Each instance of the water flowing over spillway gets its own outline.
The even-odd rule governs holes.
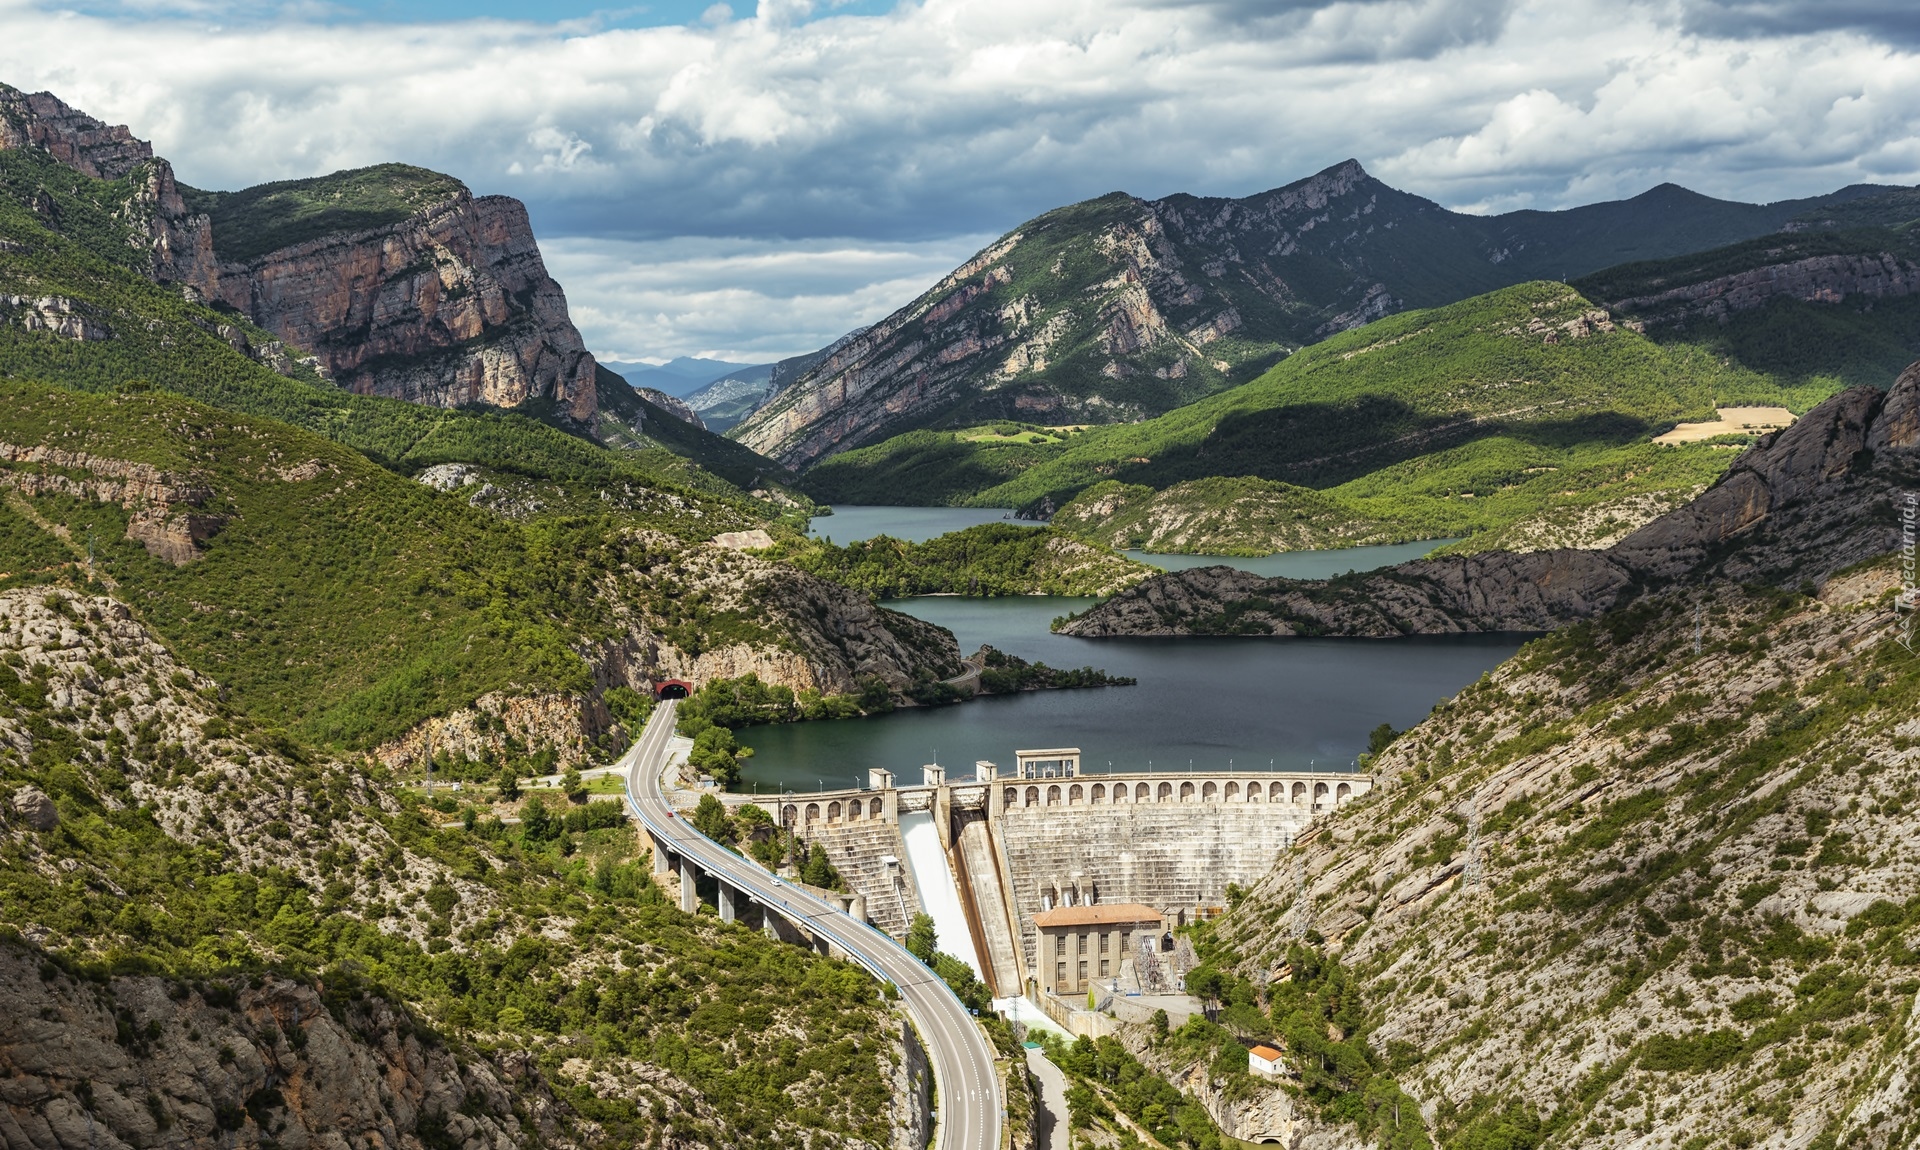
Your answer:
[[[913,812],[900,814],[900,828],[908,856],[906,860],[923,908],[933,918],[941,951],[964,961],[979,975],[983,973],[950,866],[931,812]]]

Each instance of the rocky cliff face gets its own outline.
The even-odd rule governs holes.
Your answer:
[[[1649,293],[1608,301],[1609,308],[1631,315],[1648,326],[1683,324],[1698,319],[1721,321],[1733,313],[1756,309],[1777,298],[1836,304],[1851,298],[1879,299],[1907,296],[1920,291],[1920,265],[1893,252],[1865,254],[1827,254],[1787,260]]]
[[[119,213],[129,230],[129,242],[139,253],[151,278],[187,284],[209,298],[215,293],[219,275],[209,220],[188,211],[168,161],[154,156],[150,144],[134,137],[125,125],[108,125],[69,106],[48,92],[27,94],[0,83],[0,149],[36,148],[90,178],[123,185],[117,190],[126,196]]]
[[[1532,279],[1578,275],[1624,259],[1660,258],[1767,234],[1812,202],[1759,206],[1722,203],[1668,186],[1632,200],[1560,212],[1471,217],[1386,186],[1349,160],[1285,187],[1239,199],[1180,195],[1149,201],[1118,193],[1056,210],[1020,225],[904,308],[852,339],[771,398],[731,434],[759,450],[796,466],[914,428],[1007,418],[1060,424],[1122,422],[1157,414],[1250,378],[1290,350],[1410,307],[1438,306]],[[1824,282],[1842,271],[1808,269],[1806,292],[1844,290]],[[1866,283],[1874,273],[1863,267],[1844,271]]]
[[[1690,577],[1792,585],[1803,580],[1817,584],[1835,571],[1893,550],[1899,539],[1893,498],[1920,466],[1920,365],[1913,366],[1887,392],[1855,387],[1821,404],[1789,429],[1774,433],[1746,452],[1719,482],[1690,503],[1649,523],[1605,550],[1495,551],[1417,561],[1371,574],[1317,584],[1259,577],[1223,566],[1162,575],[1119,595],[1065,626],[1062,633],[1084,636],[1208,634],[1333,634],[1380,637],[1417,633],[1544,630],[1606,611],[1637,589]]]
[[[477,403],[506,408],[547,400],[576,422],[588,423],[597,409],[594,362],[570,320],[562,290],[547,274],[522,203],[507,197],[474,197],[465,191],[398,224],[362,233],[333,235],[269,253],[242,264],[221,265],[217,296],[285,340],[318,356],[327,376],[356,392],[448,407]]]
[[[563,292],[547,273],[522,203],[507,197],[474,197],[464,190],[395,224],[304,241],[245,261],[222,261],[215,249],[212,221],[189,209],[169,165],[124,126],[109,126],[44,93],[28,95],[0,85],[0,148],[38,148],[88,177],[122,184],[122,217],[151,277],[236,308],[295,348],[314,355],[321,372],[353,391],[444,406],[480,403],[507,408],[542,401],[586,427],[598,407],[594,362],[570,320]]]

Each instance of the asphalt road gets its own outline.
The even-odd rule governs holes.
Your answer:
[[[813,934],[823,936],[874,975],[897,986],[932,1061],[936,1085],[936,1143],[940,1150],[1000,1150],[1002,1110],[995,1082],[992,1045],[945,983],[890,937],[781,880],[702,835],[670,810],[660,784],[673,731],[676,700],[659,703],[641,736],[624,758],[629,806],[654,839],[669,843],[674,854],[691,859],[706,874],[721,876],[733,887]]]

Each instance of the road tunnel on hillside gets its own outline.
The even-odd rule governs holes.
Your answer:
[[[669,679],[656,684],[655,689],[656,698],[663,700],[683,700],[689,697],[693,691],[693,685],[687,681],[676,679]]]

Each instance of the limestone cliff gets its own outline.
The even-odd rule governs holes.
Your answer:
[[[568,316],[564,294],[546,271],[523,204],[506,196],[475,197],[465,191],[384,228],[321,237],[220,268],[217,296],[281,338],[318,356],[328,376],[354,392],[449,407],[476,403],[516,408],[532,401],[549,401],[575,422],[588,423],[596,410],[595,364]]]
[[[1886,392],[1864,387],[1847,390],[1820,405],[1789,429],[1771,434],[1741,456],[1721,480],[1690,503],[1651,522],[1605,550],[1493,551],[1421,560],[1373,573],[1318,584],[1260,577],[1223,566],[1173,573],[1144,582],[1064,626],[1063,633],[1083,636],[1211,634],[1333,634],[1380,637],[1419,633],[1544,630],[1606,611],[1640,588],[1686,577],[1777,583],[1820,582],[1835,571],[1893,550],[1899,539],[1892,501],[1897,486],[1912,479],[1920,446],[1920,365],[1913,366]]]
[[[594,363],[569,317],[563,292],[547,273],[522,203],[505,196],[476,197],[455,182],[425,172],[446,194],[375,226],[348,227],[259,253],[246,246],[240,258],[224,258],[215,243],[224,196],[212,194],[213,216],[190,205],[169,164],[123,126],[108,126],[46,93],[26,94],[0,84],[0,148],[36,148],[89,177],[118,184],[124,202],[119,213],[150,277],[234,308],[294,347],[313,355],[321,372],[353,391],[445,406],[481,403],[505,408],[544,403],[574,422],[589,427],[598,406]],[[350,172],[293,184],[313,198],[326,198],[329,186],[362,174]],[[284,194],[289,184],[265,187]]]

